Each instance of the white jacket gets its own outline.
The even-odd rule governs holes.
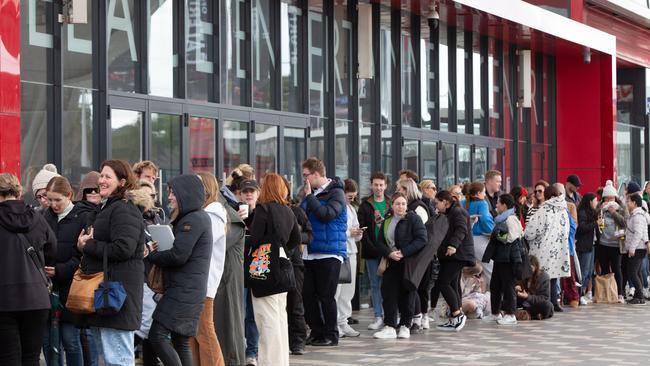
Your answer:
[[[642,207],[637,207],[631,213],[627,221],[625,237],[625,248],[627,252],[632,250],[645,249],[645,244],[648,240],[648,226],[650,223],[650,216]]]
[[[227,212],[221,203],[217,202],[212,202],[204,209],[208,214],[211,221],[213,241],[213,245],[207,287],[207,292],[206,297],[211,298],[215,298],[220,281],[223,274],[226,249],[226,244],[225,229],[227,221]]]
[[[568,244],[570,225],[566,202],[563,196],[555,197],[543,203],[530,219],[526,226],[524,234],[525,238],[530,244],[530,254],[535,256],[539,259],[540,265],[549,276],[551,278],[555,278],[570,277],[571,274],[569,260],[570,260]]]
[[[348,226],[347,234],[347,238],[346,247],[348,255],[358,253],[356,242],[361,240],[362,236],[352,236],[350,229],[353,227],[359,227],[359,223],[357,213],[351,205],[347,204],[347,228]]]

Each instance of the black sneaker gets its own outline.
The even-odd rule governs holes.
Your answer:
[[[632,305],[646,305],[645,300],[636,298],[633,298],[627,302],[627,304]]]
[[[562,312],[564,311],[562,307],[558,304],[557,303],[553,305],[554,307],[554,312]]]
[[[461,313],[452,320],[454,324],[453,327],[456,332],[457,332],[463,329],[466,323],[467,317],[463,314]]]
[[[421,326],[414,323],[413,323],[411,327],[410,328],[410,334],[418,334],[422,333],[422,329]]]
[[[356,319],[351,317],[349,318],[348,319],[348,324],[352,325],[357,324],[359,324],[359,321]]]

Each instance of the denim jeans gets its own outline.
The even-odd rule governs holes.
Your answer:
[[[379,264],[379,259],[366,259],[366,270],[367,274],[371,287],[371,291],[372,303],[374,311],[375,318],[383,318],[383,314],[381,290],[381,286],[382,276],[377,275],[377,271]]]
[[[104,361],[104,366],[113,366],[132,365],[135,363],[134,348],[134,331],[128,331],[109,328],[92,327],[93,337],[97,347],[98,354]]]
[[[581,282],[582,286],[580,289],[581,296],[584,296],[587,290],[589,281],[592,281],[594,269],[594,260],[595,252],[593,248],[590,252],[578,252],[578,257],[582,274]]]
[[[648,288],[648,266],[649,260],[647,255],[643,258],[641,266],[641,278],[643,285],[644,288]]]
[[[63,359],[63,355],[65,351],[65,365],[74,366],[83,366],[83,355],[80,338],[80,330],[73,325],[68,323],[59,323],[59,344],[55,346],[59,348],[59,360],[58,365],[64,365]],[[51,358],[52,353],[51,350],[52,345],[50,342],[50,332],[49,330],[45,332],[43,346],[45,359],[47,365],[53,364]]]
[[[252,300],[252,295],[250,289],[246,289],[244,293],[245,299],[245,327],[246,349],[246,357],[257,358],[258,352],[259,338],[259,334],[255,320],[253,309]]]
[[[81,342],[83,351],[84,365],[87,366],[98,366],[98,352],[97,345],[93,337],[91,329],[80,329],[81,337]]]

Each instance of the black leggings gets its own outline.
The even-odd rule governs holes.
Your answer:
[[[40,310],[7,312],[0,312],[0,365],[11,365],[38,366],[43,339],[47,325],[49,309]]]
[[[403,280],[404,276],[404,267],[403,260],[399,262],[391,262],[390,266],[384,272],[381,286],[382,302],[384,313],[384,323],[388,326],[395,328],[402,326],[410,327],[413,315],[413,307],[416,301],[416,291],[406,287]],[[398,312],[399,310],[400,320],[399,325],[397,322]]]
[[[451,314],[461,309],[461,293],[459,290],[459,281],[462,269],[464,265],[462,262],[452,259],[441,261],[439,278],[436,282],[436,286],[447,303]]]
[[[190,337],[180,335],[169,330],[157,321],[154,319],[149,332],[149,341],[159,358],[165,366],[192,366],[192,355],[189,343]],[[171,343],[168,341],[171,335]]]
[[[432,268],[432,264],[430,263],[427,268],[422,278],[418,287],[414,302],[414,315],[423,314],[427,314],[429,310],[429,304],[431,297],[432,288],[434,287],[434,281],[431,275]]]
[[[613,272],[616,280],[618,292],[619,295],[624,295],[624,286],[622,282],[621,255],[618,247],[611,247],[600,245],[598,249],[598,259],[601,271],[601,275],[607,274]]]
[[[647,255],[647,251],[644,249],[637,249],[633,257],[628,257],[627,270],[627,275],[635,289],[634,296],[635,299],[643,300],[643,285],[641,275],[641,267],[644,257]]]
[[[516,303],[516,294],[514,289],[515,283],[513,268],[514,264],[508,263],[503,263],[495,262],[490,283],[491,305],[491,313],[497,315],[502,308],[506,314],[511,315],[515,313]]]

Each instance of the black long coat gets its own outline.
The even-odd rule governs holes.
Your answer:
[[[467,266],[474,266],[476,259],[474,253],[474,247],[473,238],[471,231],[470,218],[466,210],[459,206],[458,203],[454,203],[447,210],[445,214],[448,220],[449,226],[447,234],[443,240],[441,245],[438,249],[438,257],[441,262],[451,260],[455,260],[463,262]],[[456,252],[451,256],[445,256],[448,246],[456,247]]]
[[[205,302],[212,247],[212,230],[210,218],[206,212],[202,210],[205,195],[203,186],[199,178],[195,175],[181,175],[170,180],[168,184],[176,198],[178,206],[178,215],[172,223],[175,238],[172,249],[152,253],[147,257],[150,262],[159,266],[163,269],[163,282],[165,291],[153,314],[153,319],[172,332],[186,336],[195,336],[197,332],[199,319]]]
[[[83,274],[90,274],[103,271],[103,252],[105,247],[107,255],[110,280],[121,282],[127,294],[125,302],[118,314],[107,316],[103,316],[96,314],[91,315],[87,318],[89,326],[102,327],[123,330],[136,330],[140,328],[142,313],[143,285],[144,279],[143,251],[144,243],[144,227],[140,211],[133,203],[120,197],[110,197],[97,215],[93,224],[94,232],[93,238],[87,242],[82,254],[81,267]]]

